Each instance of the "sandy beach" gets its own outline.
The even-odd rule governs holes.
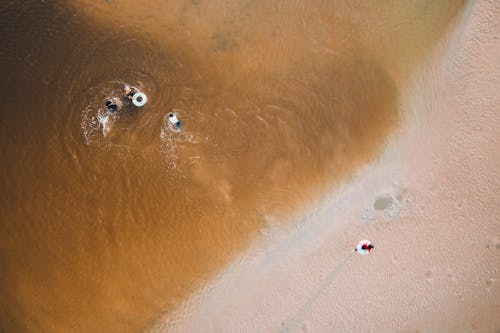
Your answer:
[[[175,311],[168,313],[151,332],[457,332],[500,332],[500,225],[499,221],[500,165],[500,60],[500,3],[493,1],[470,1],[431,54],[413,75],[401,99],[402,125],[389,139],[383,154],[375,161],[358,172],[352,179],[323,198],[322,203],[285,226],[269,218],[268,225],[249,249]],[[358,240],[370,239],[376,246],[372,254],[363,257],[352,251]]]

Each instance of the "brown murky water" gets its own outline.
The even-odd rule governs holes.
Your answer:
[[[207,279],[245,245],[270,218],[282,220],[318,198],[322,192],[377,155],[387,134],[397,125],[399,92],[412,69],[432,46],[460,8],[461,1],[380,2],[290,1],[117,1],[7,1],[0,3],[1,109],[0,130],[2,164],[0,170],[0,332],[138,332]],[[147,105],[139,110],[127,104],[105,134],[95,119],[106,97],[119,96],[123,82],[139,86],[150,97]],[[183,122],[183,131],[173,132],[163,125],[164,115],[174,109]]]

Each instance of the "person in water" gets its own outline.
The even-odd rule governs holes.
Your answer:
[[[124,85],[124,97],[128,98],[128,99],[132,100],[135,93],[139,92],[138,89],[132,86],[128,85]]]
[[[121,106],[121,103],[120,103],[114,99],[110,98],[109,98],[105,100],[105,104],[106,110],[112,113],[114,113],[120,110]]]
[[[181,123],[178,119],[174,113],[170,112],[168,114],[168,122],[172,124],[175,128],[176,129],[180,129],[181,125]]]

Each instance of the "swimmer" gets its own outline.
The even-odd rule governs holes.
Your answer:
[[[168,120],[169,124],[171,124],[176,130],[180,129],[181,125],[181,123],[178,118],[177,118],[175,113],[169,112],[168,115]]]
[[[105,104],[106,110],[112,113],[114,113],[120,110],[122,106],[122,105],[121,101],[115,98],[108,98],[105,100]]]
[[[132,100],[135,93],[139,92],[139,90],[135,87],[125,84],[123,88],[124,90],[124,97],[128,98],[128,99]]]
[[[124,92],[123,96],[128,99],[131,100],[133,105],[137,107],[141,107],[145,105],[146,104],[148,99],[146,95],[140,91],[136,87],[125,84],[123,87]]]

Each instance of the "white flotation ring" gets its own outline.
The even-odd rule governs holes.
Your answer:
[[[147,102],[147,97],[144,93],[138,92],[136,92],[132,97],[132,102],[135,106],[140,107],[144,106]]]
[[[363,245],[365,245],[367,246],[371,244],[372,243],[368,240],[363,240],[359,242],[356,248],[357,252],[361,254],[361,255],[365,255],[370,253],[370,251],[365,249],[363,249]]]

